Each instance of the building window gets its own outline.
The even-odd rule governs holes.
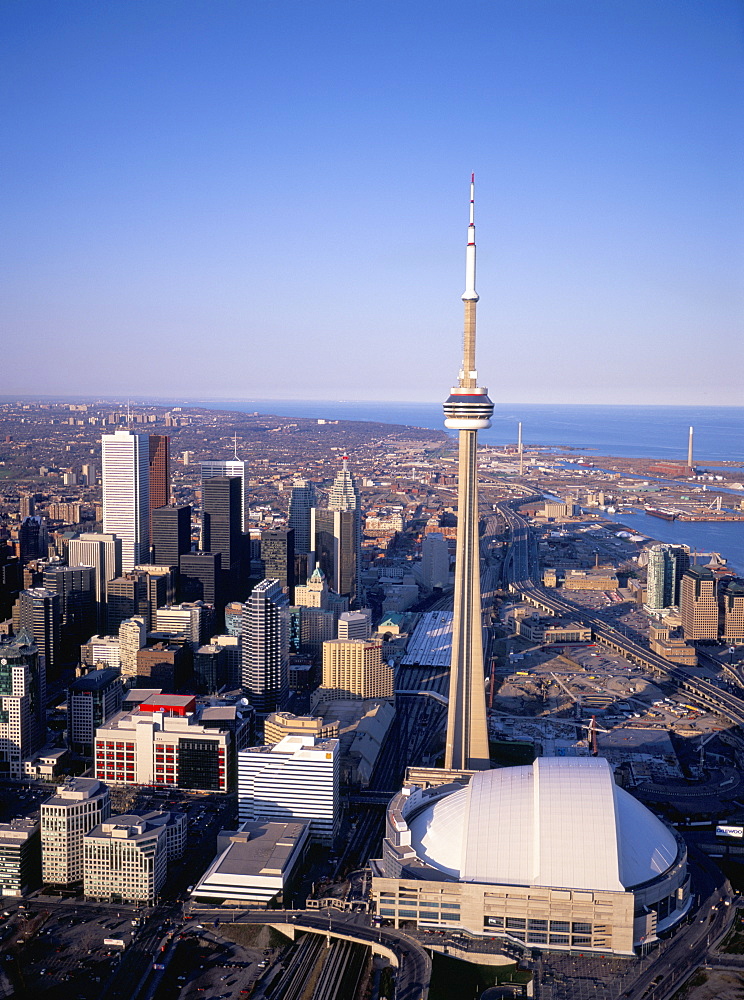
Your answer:
[[[572,927],[572,932],[575,934],[591,934],[592,929],[592,925],[590,923],[580,922],[573,922]]]
[[[591,946],[591,937],[586,935],[573,935],[572,942],[574,946]]]
[[[555,934],[551,933],[550,938],[550,945],[569,945],[569,935],[565,934]]]
[[[525,929],[526,925],[526,921],[524,918],[506,917],[506,929]]]
[[[546,944],[548,941],[548,937],[547,933],[538,932],[530,931],[527,936],[527,940],[529,943],[542,944]]]
[[[552,920],[550,923],[550,928],[551,932],[570,932],[570,925],[568,921],[564,921]]]
[[[544,919],[529,919],[528,924],[528,929],[532,930],[541,931],[548,931],[548,921]]]

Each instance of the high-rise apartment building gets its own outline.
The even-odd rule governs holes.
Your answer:
[[[714,640],[718,638],[719,630],[719,615],[717,589],[717,580],[709,567],[690,566],[682,576],[680,598],[680,614],[685,640]]]
[[[120,670],[113,668],[94,669],[76,679],[69,685],[67,693],[67,741],[71,752],[87,757],[92,756],[96,729],[121,710],[124,686]]]
[[[201,463],[201,478],[202,496],[204,492],[204,486],[207,480],[216,477],[237,477],[240,481],[241,532],[247,532],[249,527],[248,497],[247,490],[247,471],[245,462],[236,458],[224,461],[206,461]]]
[[[187,504],[158,506],[151,513],[151,556],[153,564],[178,568],[181,555],[188,554],[191,550],[191,506]]]
[[[394,681],[392,668],[382,660],[382,642],[356,639],[348,640],[337,639],[325,642],[323,646],[323,687],[325,696],[329,699],[388,699],[394,697]]]
[[[83,533],[69,540],[67,553],[68,565],[72,568],[79,566],[92,566],[95,572],[95,596],[97,621],[96,627],[99,632],[104,632],[107,626],[106,607],[106,587],[108,582],[120,576],[122,572],[122,541],[113,534],[95,533]]]
[[[312,736],[286,736],[277,745],[246,748],[238,753],[238,805],[240,822],[260,820],[281,821],[293,820],[309,823],[312,837],[320,843],[331,844],[335,836],[340,816],[339,783],[339,741],[335,739],[318,739]]]
[[[255,586],[244,607],[242,646],[242,688],[258,713],[269,713],[283,708],[289,689],[289,601],[278,580],[265,579]]]
[[[42,747],[46,737],[46,677],[38,648],[29,629],[22,628],[12,641],[0,635],[0,702],[2,709],[0,716],[0,778],[17,780],[23,777],[23,760]]]
[[[165,435],[148,435],[149,477],[149,511],[151,516],[154,509],[167,505],[170,501],[170,438]]]
[[[59,668],[60,644],[60,625],[61,621],[59,596],[42,587],[34,587],[20,592],[14,615],[18,629],[26,629],[32,635],[40,656],[43,660],[47,677],[51,677]]]
[[[311,551],[310,512],[317,502],[313,484],[303,479],[296,479],[293,484],[290,497],[289,508],[288,526],[294,530],[294,545],[296,554],[307,554]]]
[[[63,785],[57,786],[56,793],[41,804],[42,879],[45,884],[68,885],[82,880],[84,871],[84,836],[110,814],[110,795],[107,786],[95,778],[67,778]]]
[[[285,529],[277,528],[263,531],[261,537],[261,556],[264,567],[264,577],[268,579],[277,579],[288,595],[292,604],[295,587],[295,557],[294,532],[293,528]]]
[[[663,610],[679,603],[681,580],[685,571],[689,566],[689,550],[683,546],[664,544],[657,544],[650,547],[648,551],[647,586],[647,606],[653,610]]]
[[[104,532],[114,534],[122,541],[122,572],[128,572],[135,564],[148,562],[150,557],[149,524],[149,443],[146,435],[135,434],[127,430],[118,430],[102,437],[103,526]]]

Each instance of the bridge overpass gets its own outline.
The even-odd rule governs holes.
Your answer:
[[[732,724],[744,726],[744,700],[720,688],[716,684],[694,675],[687,669],[666,659],[635,642],[586,609],[536,584],[532,577],[535,557],[527,521],[514,509],[526,501],[519,499],[499,503],[499,508],[510,525],[514,552],[503,562],[510,578],[505,580],[511,592],[518,593],[525,602],[551,616],[570,616],[592,626],[595,639],[643,669],[673,682],[695,702],[721,716]]]

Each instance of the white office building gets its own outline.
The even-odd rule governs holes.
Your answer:
[[[56,794],[41,804],[42,879],[45,884],[68,885],[83,879],[84,861],[83,839],[86,833],[110,815],[110,799],[108,787],[96,779],[75,777],[67,779],[64,785],[57,786]]]
[[[103,630],[106,624],[106,587],[108,582],[122,575],[122,541],[113,534],[95,533],[83,533],[68,542],[68,565],[72,568],[79,566],[91,566],[95,569],[94,587],[97,615],[97,628]]]
[[[149,559],[149,445],[148,436],[133,433],[127,430],[118,430],[102,437],[103,526],[104,532],[115,534],[122,542],[122,572],[126,573],[139,563],[147,563]]]
[[[372,632],[372,614],[370,609],[364,609],[359,611],[344,612],[339,615],[337,629],[337,638],[341,640],[349,640],[353,639],[366,640],[370,639]]]
[[[246,748],[238,753],[238,805],[240,822],[270,821],[275,822],[299,821],[310,823],[311,838],[322,843],[332,844],[340,816],[339,782],[340,768],[339,740],[294,735],[286,737],[275,745]]]
[[[166,825],[146,817],[126,814],[114,817],[97,825],[84,837],[84,892],[88,898],[113,902],[154,904],[166,881],[168,853]]]

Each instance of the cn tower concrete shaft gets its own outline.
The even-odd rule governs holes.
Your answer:
[[[478,526],[477,431],[490,426],[493,406],[485,388],[478,386],[475,358],[477,293],[475,288],[476,256],[474,210],[474,177],[471,177],[470,210],[466,256],[466,286],[462,298],[464,305],[463,361],[458,380],[444,405],[445,425],[459,434],[458,497],[458,520],[455,577],[453,632],[445,761],[445,768],[459,770],[486,769],[490,766],[486,709],[482,632],[479,535]]]
[[[446,769],[486,769],[490,766],[485,696],[481,617],[481,599],[477,480],[477,430],[459,430],[458,528],[456,554],[453,635],[445,761]]]

